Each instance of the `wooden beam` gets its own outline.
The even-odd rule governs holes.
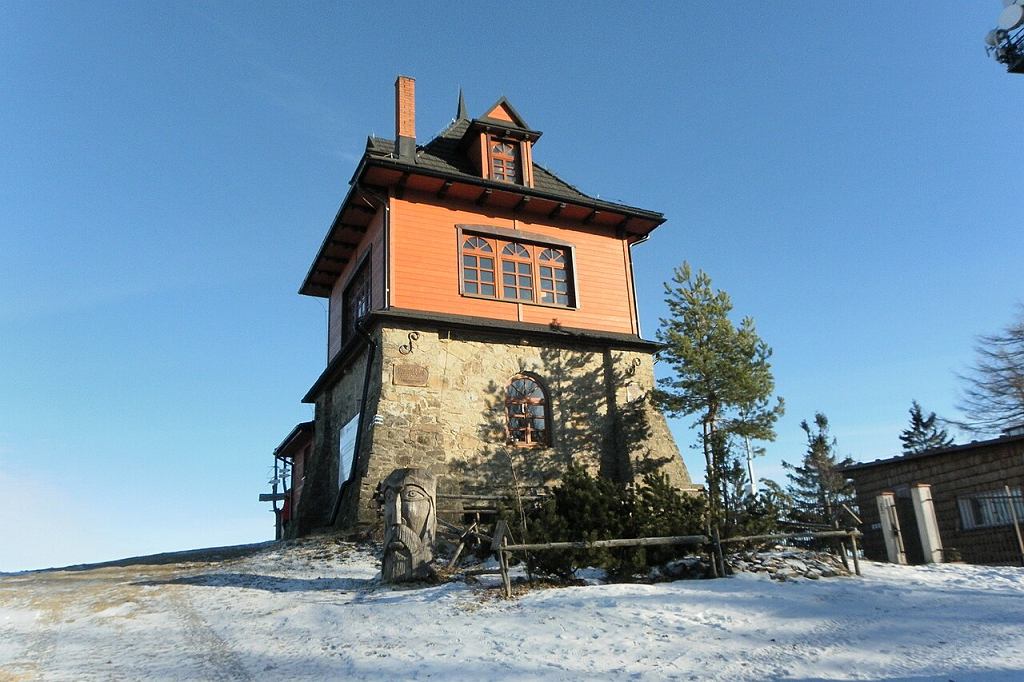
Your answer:
[[[343,240],[337,239],[330,239],[329,244],[333,246],[337,246],[350,249],[354,248],[359,244],[356,242],[351,242]]]
[[[436,196],[439,199],[443,199],[451,188],[454,182],[451,181],[445,181],[440,189],[437,191]]]
[[[400,199],[403,197],[406,187],[407,182],[410,176],[409,172],[404,172],[401,176],[397,184],[395,194],[396,198]]]
[[[341,272],[339,271],[326,270],[322,269],[317,269],[314,273],[324,275],[335,277],[340,276]]]
[[[531,197],[524,195],[516,205],[513,209],[513,213],[518,213],[522,211],[531,201]]]
[[[376,209],[369,207],[357,203],[353,203],[348,206],[348,210],[353,210],[369,214],[376,214]]]
[[[344,264],[349,262],[349,258],[341,258],[326,256],[322,257],[326,262],[333,263]]]
[[[509,544],[499,548],[503,551],[507,552],[516,551],[533,551],[549,549],[585,549],[609,547],[644,546],[685,545],[699,545],[708,543],[708,537],[700,535],[693,535],[689,536],[667,536],[586,541],[551,542],[545,543]]]
[[[482,206],[486,204],[490,198],[493,193],[491,189],[485,188],[481,193],[474,203],[478,206]]]
[[[548,218],[550,219],[557,218],[566,207],[566,203],[558,203],[553,210],[549,213]]]
[[[588,225],[592,223],[601,212],[595,209],[590,212],[583,222],[584,225]]]
[[[360,233],[366,233],[368,227],[364,225],[359,225],[348,223],[343,223],[339,225],[343,229],[348,229]]]

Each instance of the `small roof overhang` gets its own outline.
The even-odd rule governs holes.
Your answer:
[[[311,441],[313,436],[313,421],[308,421],[297,424],[277,447],[273,453],[275,458],[285,459],[294,457],[295,453]]]

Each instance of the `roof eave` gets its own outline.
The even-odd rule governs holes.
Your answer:
[[[619,213],[626,216],[652,221],[656,223],[648,232],[664,223],[666,219],[662,213],[587,197],[581,199],[541,191],[530,187],[469,176],[452,174],[439,170],[414,165],[395,159],[380,157],[372,157],[364,160],[367,167],[373,165],[404,172],[408,172],[467,184],[484,188],[500,190],[555,202],[571,203],[582,207]]]
[[[328,246],[343,214],[354,195],[359,189],[358,180],[365,171],[366,163],[369,156],[364,154],[349,182],[349,188],[317,252],[298,291],[299,295],[307,295],[317,297],[329,296],[331,290],[327,288],[326,293],[314,293],[311,288],[326,286],[315,284],[311,281],[317,269],[318,264],[324,256]]]
[[[929,450],[917,453],[905,454],[869,462],[857,463],[844,467],[842,471],[856,471],[905,462],[919,459],[971,450],[998,444],[1008,444],[1020,441],[1024,442],[1024,434],[1015,436],[1002,436],[991,439]]]

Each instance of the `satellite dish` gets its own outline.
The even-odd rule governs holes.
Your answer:
[[[1005,7],[999,16],[998,27],[1004,30],[1012,30],[1024,23],[1024,6],[1013,4]]]
[[[998,30],[991,30],[986,34],[985,39],[985,43],[991,47],[995,47],[999,45]]]

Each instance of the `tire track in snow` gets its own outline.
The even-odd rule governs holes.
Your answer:
[[[27,675],[26,679],[44,678],[55,655],[64,617],[64,606],[59,596],[42,599],[33,599],[30,608],[38,611],[27,641],[22,661],[15,661],[22,674]],[[16,675],[13,679],[23,679]]]
[[[165,591],[169,604],[181,621],[183,629],[182,634],[189,648],[188,653],[201,664],[203,679],[223,681],[250,680],[252,678],[243,665],[240,658],[200,615],[187,596],[187,588],[176,586],[166,586]]]

